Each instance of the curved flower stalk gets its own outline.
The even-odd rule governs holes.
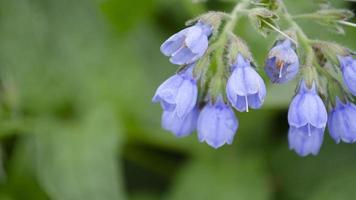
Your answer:
[[[193,63],[203,56],[206,51],[208,47],[208,39],[212,32],[212,27],[204,22],[198,22],[193,26],[185,29],[179,32],[172,36],[162,44],[161,48],[161,52],[165,55],[170,57],[170,62],[177,65],[185,65]]]
[[[313,83],[311,88],[308,88],[304,80],[301,80],[300,87],[298,93],[294,98],[289,108],[288,116],[288,120],[290,127],[288,135],[290,149],[294,150],[301,156],[305,156],[310,154],[317,155],[320,149],[321,145],[323,141],[323,137],[327,121],[327,112],[324,104],[321,98],[318,96],[315,83]]]
[[[330,111],[329,118],[328,126],[331,137],[335,140],[336,143],[340,143],[340,141],[342,141],[346,143],[352,143],[356,142],[356,106],[352,103],[348,102],[344,103],[338,98],[336,100],[336,106]]]
[[[224,103],[221,97],[219,97],[216,103],[209,102],[203,109],[199,116],[198,121],[198,128],[197,126],[199,141],[201,142],[205,142],[214,148],[218,148],[225,144],[232,144],[234,136],[237,130],[238,126],[238,122],[232,110],[229,106]]]
[[[243,112],[245,111],[248,112],[250,107],[254,109],[257,109],[261,107],[264,101],[266,94],[266,87],[264,81],[251,65],[249,61],[240,54],[238,54],[235,64],[232,67],[232,74],[227,83],[226,92],[228,98],[230,102],[238,111]]]
[[[286,83],[295,78],[298,73],[299,69],[299,60],[295,50],[292,43],[289,39],[287,39],[277,43],[277,45],[271,49],[268,55],[265,66],[265,71],[273,83],[281,84]]]

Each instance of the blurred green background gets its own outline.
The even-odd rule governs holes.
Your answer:
[[[0,0],[0,77],[1,81],[0,96],[0,200],[37,200],[48,199],[71,200],[154,200],[158,199],[177,200],[330,200],[356,199],[356,145],[336,144],[325,133],[325,142],[318,157],[299,158],[294,152],[288,150],[287,137],[287,108],[294,91],[295,83],[279,86],[269,85],[267,100],[263,109],[245,113],[236,113],[241,123],[233,145],[216,150],[198,142],[196,134],[183,139],[178,139],[160,128],[160,107],[150,102],[157,86],[177,70],[159,51],[160,44],[172,34],[183,28],[185,21],[208,10],[230,11],[234,5],[234,1],[208,1],[194,5],[190,0],[21,0]],[[245,17],[236,26],[236,32],[248,42],[259,65],[263,65],[263,61],[276,36],[262,37],[249,24]],[[336,35],[311,22],[300,22],[311,37],[336,41],[356,50],[355,29],[347,28],[344,36]],[[287,0],[290,11],[294,13],[313,11],[316,7],[308,0],[298,1]],[[335,0],[333,6],[355,8],[355,3]]]

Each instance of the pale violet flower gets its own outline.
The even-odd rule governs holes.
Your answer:
[[[184,65],[191,64],[195,62],[204,55],[208,47],[208,39],[212,32],[212,27],[207,24],[202,22],[198,22],[193,26],[187,28],[179,32],[172,36],[161,45],[161,52],[165,55],[170,57],[170,62],[177,65]]]
[[[273,83],[282,84],[287,82],[295,78],[299,70],[299,62],[298,57],[294,49],[290,40],[286,39],[281,41],[277,43],[277,45],[272,48],[269,53],[265,65],[265,71]]]
[[[266,88],[265,84],[263,80],[260,76],[250,64],[250,61],[246,59],[240,54],[239,54],[234,65],[232,67],[232,73],[227,83],[226,90],[227,96],[229,101],[237,110],[241,112],[248,111],[250,107],[254,109],[257,109],[261,107],[264,101],[266,94]]]
[[[238,128],[238,122],[232,110],[229,106],[224,103],[220,96],[215,103],[209,102],[203,109],[199,115],[197,127],[198,135],[200,142],[205,142],[214,148],[218,148],[222,146],[227,143],[228,144],[232,144],[235,134]]]
[[[353,59],[352,56],[348,56],[344,57],[339,56],[340,66],[342,71],[343,77],[343,79],[346,85],[350,91],[355,97],[356,95],[356,59]]]
[[[290,127],[288,135],[289,145],[290,149],[294,150],[301,156],[306,156],[310,154],[317,155],[323,142],[323,137],[327,121],[327,112],[324,103],[318,95],[315,83],[313,83],[310,89],[302,79],[297,95],[293,99],[289,108],[288,116],[288,120]]]
[[[345,103],[341,102],[337,97],[336,101],[336,105],[331,111],[329,115],[328,126],[331,137],[338,143],[342,141],[346,143],[352,143],[356,142],[356,107],[353,103],[347,102]]]
[[[183,117],[189,113],[195,106],[197,102],[198,90],[196,81],[193,77],[192,70],[193,72],[193,64],[186,69],[182,72],[178,73],[171,77],[159,86],[152,100],[154,102],[160,102],[162,107],[164,111],[175,112],[178,117]]]
[[[186,116],[180,117],[176,115],[178,114],[174,111],[170,112],[171,111],[164,111],[162,115],[162,128],[171,132],[176,136],[179,137],[184,137],[190,135],[196,129],[198,116],[199,112],[197,108],[195,108],[189,112]]]

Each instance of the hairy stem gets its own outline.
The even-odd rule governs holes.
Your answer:
[[[292,16],[289,13],[285,5],[282,0],[280,2],[280,4],[283,10],[284,14],[284,16],[286,20],[290,25],[290,26],[296,30],[299,41],[304,48],[309,52],[306,53],[313,53],[313,50],[309,43],[309,40],[307,36],[298,24],[294,21]]]
[[[238,20],[241,15],[239,14],[246,14],[246,8],[247,8],[249,4],[249,0],[241,0],[243,1],[237,4],[236,5],[230,14],[228,14],[229,18],[229,19],[221,33],[217,41],[213,43],[210,47],[208,51],[208,53],[210,53],[214,51],[224,45],[225,45],[227,39],[227,35],[231,32],[233,32],[234,29]]]
[[[296,32],[298,39],[298,46],[299,46],[305,51],[304,66],[304,67],[313,68],[315,63],[316,56],[312,47],[309,42],[310,40],[298,24],[294,21],[293,17],[289,14],[288,10],[283,1],[284,0],[280,0],[280,5],[282,9],[284,16],[285,19],[289,24]],[[308,78],[317,79],[317,76],[312,76]],[[308,80],[310,84],[312,80]],[[314,71],[312,70],[305,70],[308,71]],[[304,77],[307,78],[309,77]]]
[[[218,96],[225,85],[223,83],[225,82],[226,76],[226,71],[228,68],[223,61],[224,56],[224,52],[225,46],[228,40],[228,37],[229,33],[233,32],[235,28],[236,24],[238,20],[241,15],[246,13],[245,10],[249,5],[250,1],[248,0],[242,0],[241,2],[236,5],[232,11],[229,16],[230,16],[229,20],[225,25],[218,40],[216,42],[211,48],[211,51],[215,51],[216,67],[216,72],[210,84],[211,92],[211,94],[214,98]]]
[[[226,25],[223,32],[225,33],[233,31],[236,25],[238,19],[240,15],[239,16],[239,12],[246,9],[249,4],[249,0],[242,0],[242,2],[238,3],[234,8],[230,15],[231,19],[229,21]]]

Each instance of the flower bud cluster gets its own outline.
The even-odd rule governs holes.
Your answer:
[[[153,98],[153,102],[160,102],[161,106],[164,111],[162,117],[162,127],[179,137],[187,136],[197,129],[200,142],[205,142],[215,148],[220,147],[226,143],[231,144],[238,127],[238,122],[233,111],[230,106],[225,103],[221,94],[214,99],[211,99],[206,102],[200,102],[198,95],[198,81],[200,81],[200,77],[196,77],[193,72],[198,69],[196,67],[196,62],[203,57],[208,47],[208,41],[214,31],[214,27],[210,24],[199,21],[196,24],[175,34],[162,44],[161,49],[162,53],[170,57],[171,63],[178,65],[183,65],[183,69],[164,82],[157,90]],[[247,65],[245,62],[240,64]],[[199,106],[203,103],[203,107]]]
[[[230,32],[219,32],[223,23],[221,13],[210,12],[198,19],[189,27],[177,33],[164,42],[161,47],[161,52],[170,58],[170,63],[181,66],[178,72],[160,85],[153,98],[153,102],[160,103],[163,110],[162,119],[162,127],[178,137],[188,136],[197,129],[198,140],[218,149],[225,144],[232,144],[235,135],[239,125],[234,110],[241,112],[247,112],[251,109],[258,109],[262,107],[267,92],[265,83],[257,71],[251,53],[244,41]],[[267,55],[264,69],[266,74],[274,84],[285,84],[298,77],[299,81],[298,89],[289,107],[288,116],[289,130],[288,135],[289,147],[301,156],[314,155],[318,154],[322,145],[325,131],[327,124],[331,137],[338,143],[342,141],[348,143],[356,143],[356,107],[353,102],[356,95],[356,61],[351,53],[344,48],[330,43],[323,48],[324,43],[310,47],[311,51],[303,54],[304,62],[312,61],[308,64],[300,65],[299,50],[295,44],[294,38],[284,35],[286,38],[278,39]],[[345,87],[348,91],[331,75],[324,65],[329,62],[337,64],[343,78]],[[268,15],[272,20],[275,16],[263,9],[255,9],[258,19],[268,23]],[[325,86],[319,81],[319,76],[325,77],[328,82]],[[308,45],[303,37],[304,47]],[[327,91],[327,96],[321,91]],[[210,61],[215,59],[215,63]]]

